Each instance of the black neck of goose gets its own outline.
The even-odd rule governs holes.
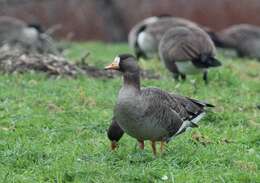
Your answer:
[[[140,75],[139,71],[135,71],[137,72],[132,73],[134,72],[125,72],[124,75],[124,85],[127,86],[132,86],[139,90],[140,90]]]

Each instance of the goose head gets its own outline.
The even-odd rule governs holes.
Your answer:
[[[139,73],[139,69],[140,70],[136,59],[133,55],[129,54],[123,54],[116,56],[113,62],[104,68],[107,70],[115,70],[119,71],[123,73]]]
[[[137,91],[140,91],[140,69],[137,63],[137,59],[133,56],[130,54],[122,54],[118,56],[117,56],[111,64],[105,67],[106,70],[117,70],[123,73],[124,82],[124,86],[128,87],[130,86],[133,88],[137,89]]]

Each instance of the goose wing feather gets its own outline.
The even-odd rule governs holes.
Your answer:
[[[141,91],[141,96],[145,99],[147,108],[146,109],[144,115],[148,116],[152,116],[154,118],[158,121],[158,125],[166,129],[169,133],[168,138],[176,134],[185,122],[186,121],[191,121],[199,115],[204,112],[204,107],[211,104],[204,103],[204,102],[177,95],[175,95],[168,93],[156,88],[147,88],[142,90]],[[192,127],[192,123],[191,125],[186,127]]]

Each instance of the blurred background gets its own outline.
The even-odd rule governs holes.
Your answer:
[[[121,42],[127,40],[127,35],[131,27],[144,18],[149,16],[167,14],[180,17],[183,17],[203,25],[210,27],[214,30],[219,30],[233,24],[246,23],[260,25],[260,16],[258,16],[260,11],[260,0],[201,0],[151,0],[33,0],[0,0],[0,16],[9,16],[16,17],[30,23],[40,23],[46,29],[50,27],[60,25],[61,27],[55,33],[55,37],[62,39],[69,39],[77,41],[95,40],[99,40],[111,42]]]

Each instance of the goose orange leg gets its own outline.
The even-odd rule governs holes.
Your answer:
[[[139,144],[139,148],[142,150],[144,150],[144,141],[142,140],[138,140]]]
[[[151,141],[152,151],[153,149],[153,153],[156,157],[157,154],[156,149],[156,141]]]
[[[111,144],[111,150],[115,150],[117,146],[118,146],[116,141],[112,141]]]
[[[163,141],[161,141],[160,148],[160,152],[163,153],[165,145],[165,142]]]

